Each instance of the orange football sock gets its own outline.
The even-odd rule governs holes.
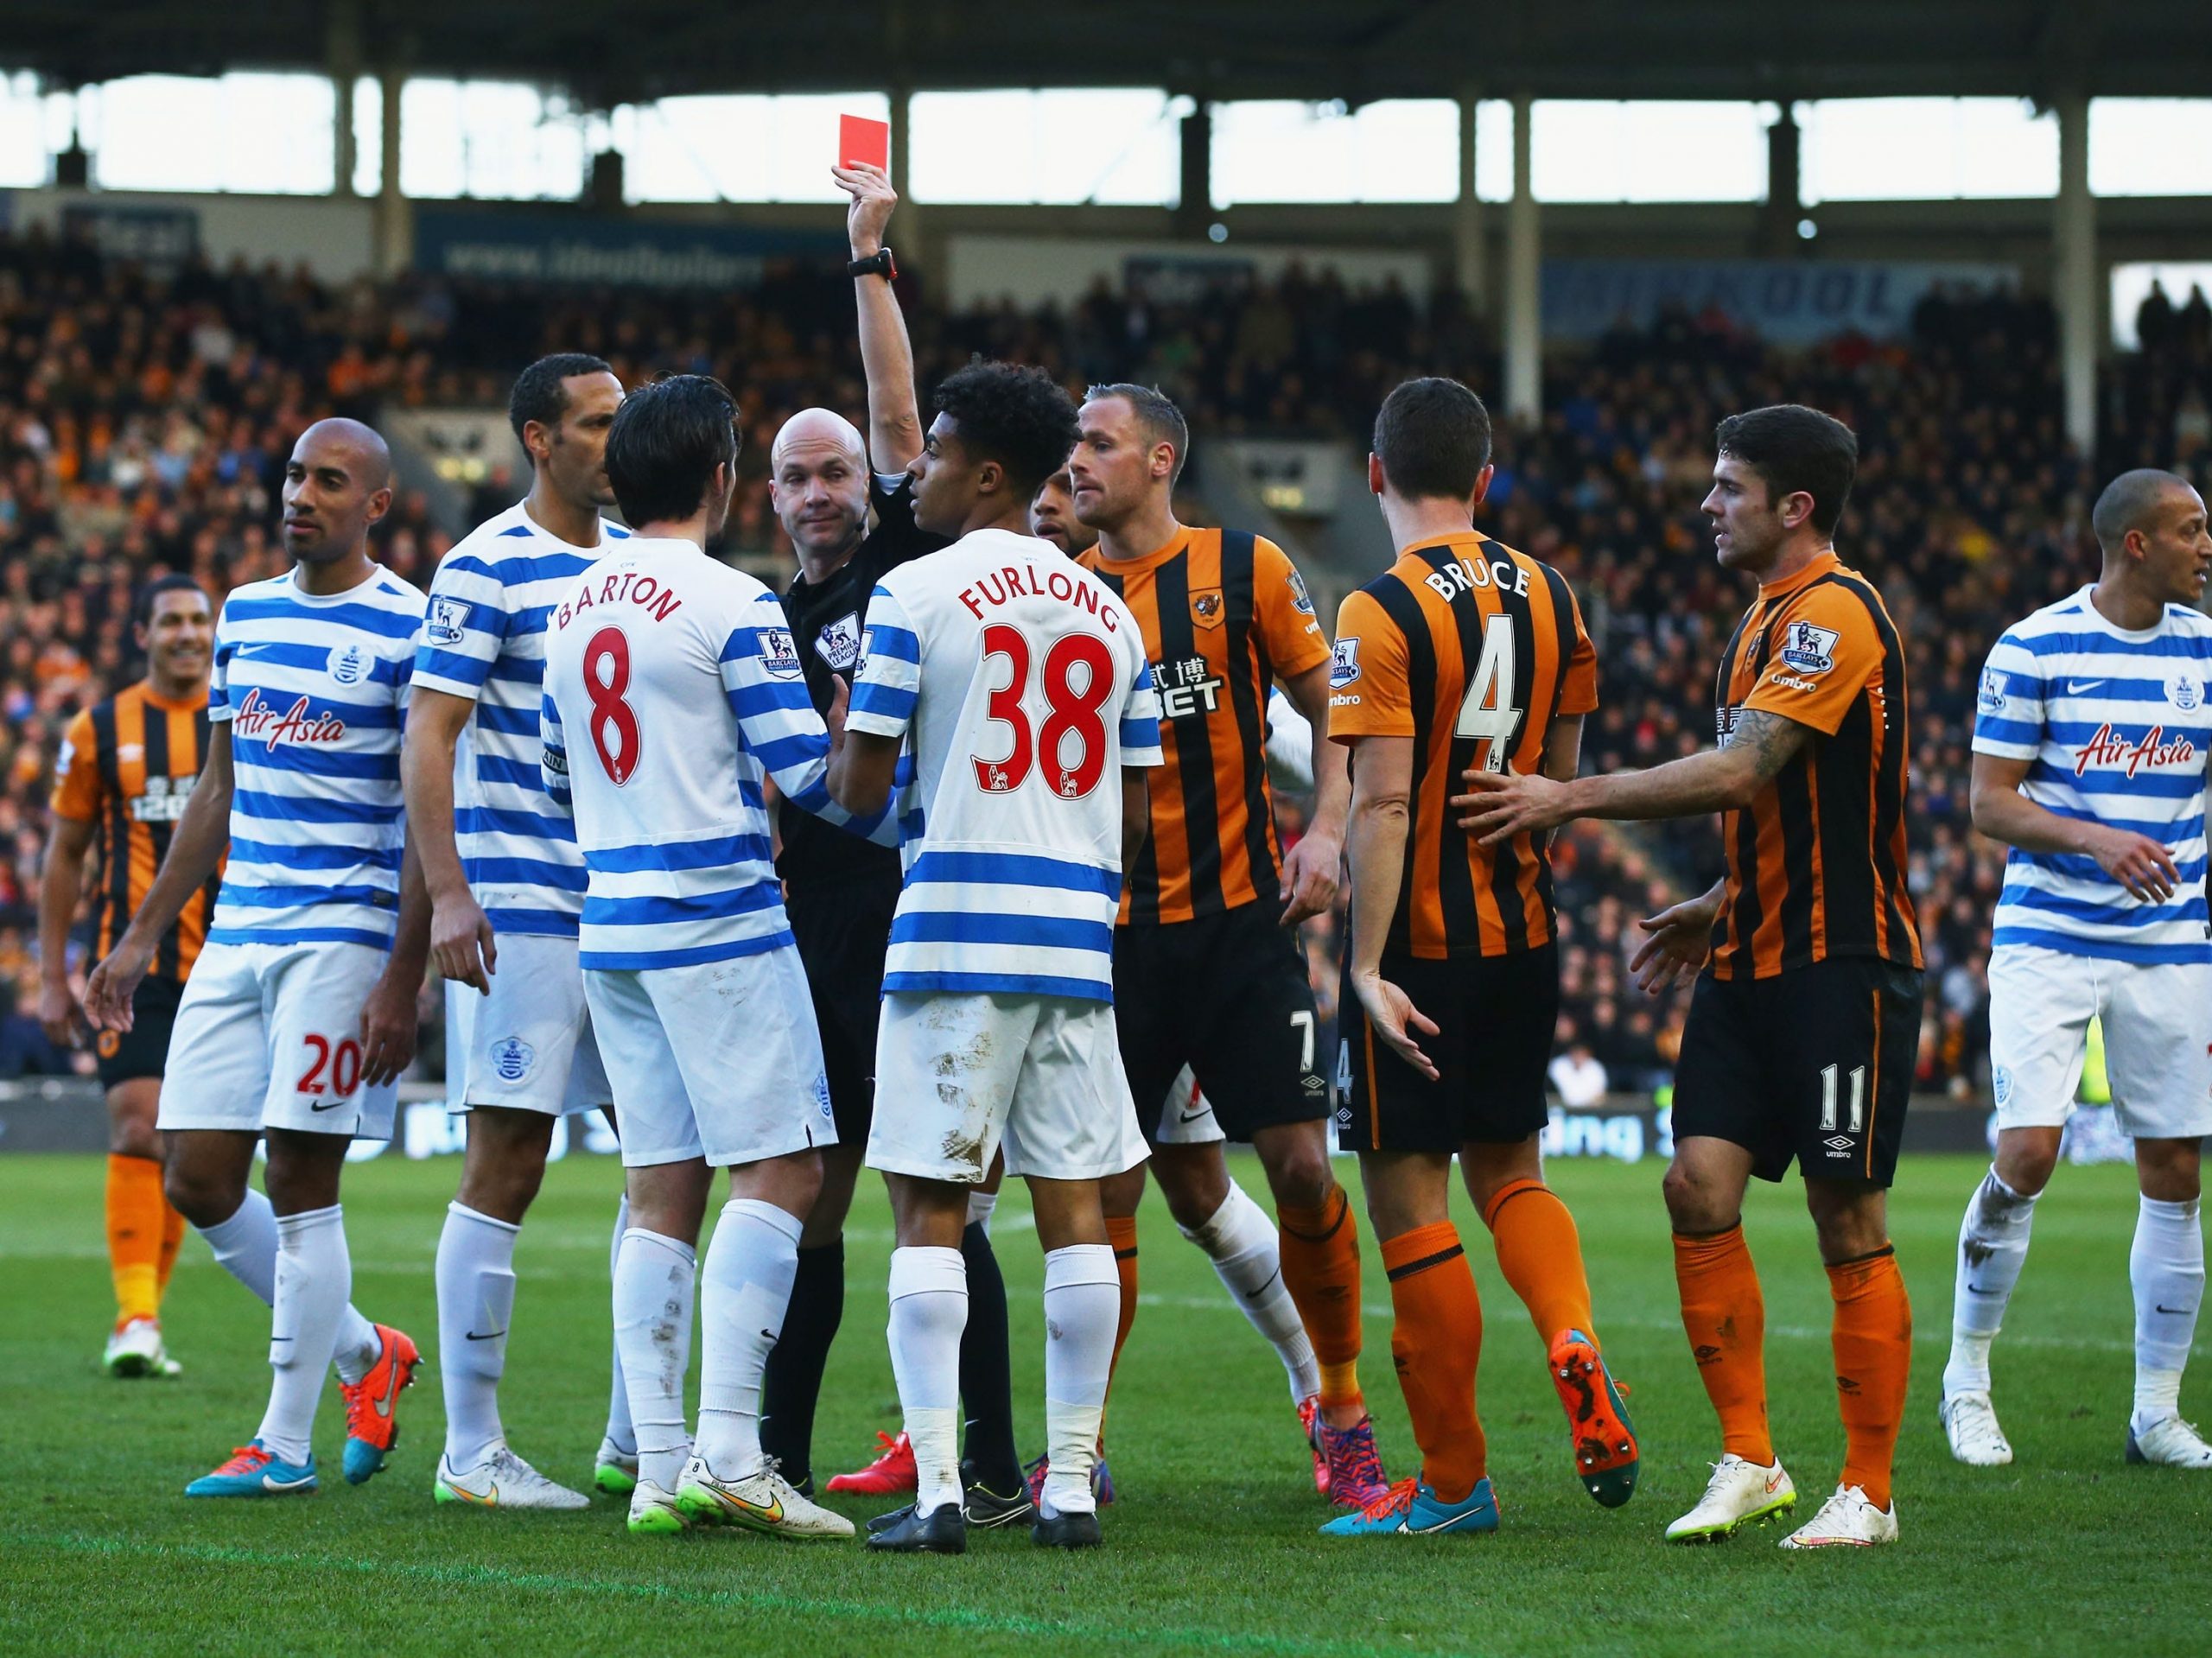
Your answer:
[[[1546,1346],[1563,1331],[1573,1328],[1595,1340],[1587,1280],[1575,1222],[1563,1201],[1539,1180],[1525,1179],[1510,1182],[1492,1197],[1482,1217],[1493,1235],[1497,1260],[1503,1275],[1526,1306]]]
[[[1105,1223],[1109,1242],[1114,1252],[1120,1287],[1119,1313],[1109,1376],[1109,1392],[1113,1373],[1135,1317],[1139,1280],[1137,1223],[1135,1217],[1107,1217]]]
[[[118,1306],[118,1329],[133,1319],[157,1318],[160,1302],[160,1260],[167,1205],[162,1186],[162,1164],[144,1158],[111,1154],[106,1161],[105,1219],[113,1284]]]
[[[1422,1457],[1422,1476],[1443,1502],[1464,1502],[1486,1472],[1486,1443],[1476,1408],[1475,1384],[1482,1333],[1482,1317],[1478,1291],[1456,1228],[1448,1221],[1422,1226],[1385,1242],[1381,1247],[1395,1312],[1391,1345],[1397,1374]]]
[[[1859,1486],[1878,1509],[1891,1507],[1893,1453],[1902,1420],[1910,1361],[1911,1316],[1908,1296],[1891,1245],[1872,1255],[1827,1267],[1834,1304],[1832,1337],[1840,1415],[1847,1432],[1847,1453],[1841,1484]]]
[[[1357,1407],[1363,1402],[1356,1364],[1362,1348],[1360,1265],[1348,1193],[1338,1185],[1319,1208],[1279,1204],[1279,1245],[1283,1277],[1314,1350],[1320,1375],[1321,1408]]]
[[[187,1223],[181,1212],[165,1201],[163,1223],[156,1278],[157,1295],[165,1295],[187,1228]]]
[[[1773,1464],[1764,1369],[1764,1302],[1753,1263],[1739,1225],[1708,1236],[1673,1236],[1682,1320],[1702,1382],[1722,1426],[1725,1451],[1761,1465]]]

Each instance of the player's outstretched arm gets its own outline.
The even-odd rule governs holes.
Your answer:
[[[173,835],[169,850],[137,913],[107,958],[96,966],[87,985],[86,1013],[97,1028],[127,1033],[132,1024],[132,999],[162,937],[219,865],[229,840],[229,822],[235,781],[230,725],[226,720],[211,722],[207,758]]]
[[[829,796],[856,820],[874,818],[884,812],[893,791],[903,739],[849,729],[830,758],[825,780]]]
[[[1375,1032],[1390,1050],[1430,1080],[1439,1080],[1440,1071],[1417,1043],[1415,1033],[1434,1035],[1440,1027],[1412,1004],[1402,990],[1380,975],[1380,958],[1399,900],[1410,816],[1414,740],[1406,737],[1366,736],[1357,738],[1357,764],[1352,772],[1345,849],[1351,886],[1349,976],[1354,994]]]
[[[470,700],[419,684],[412,689],[403,745],[402,768],[408,829],[408,856],[418,857],[430,905],[429,949],[442,975],[488,994],[488,977],[495,971],[497,950],[493,927],[470,890],[455,838],[453,776],[456,746],[474,706]]]
[[[38,912],[41,988],[38,1018],[48,1041],[64,1050],[76,1045],[84,1013],[69,985],[67,969],[67,937],[81,893],[84,868],[96,828],[92,822],[55,814],[53,818],[42,869]]]
[[[1802,747],[1813,728],[1765,709],[1744,710],[1726,746],[1644,771],[1576,778],[1565,783],[1543,775],[1471,771],[1465,774],[1470,792],[1452,797],[1451,805],[1463,813],[1459,822],[1486,844],[1496,844],[1522,832],[1542,833],[1578,817],[1622,820],[1644,820],[1695,816],[1746,806]]]
[[[2064,818],[2025,797],[2019,791],[2033,761],[1976,752],[1972,758],[1970,805],[1974,827],[1989,837],[2027,852],[2086,855],[2141,902],[2162,903],[2171,899],[2180,882],[2180,873],[2167,846],[2150,836],[2109,825]]]
[[[860,348],[868,391],[869,462],[876,473],[887,474],[903,472],[924,447],[911,344],[892,283],[875,274],[855,277]],[[887,176],[875,167],[860,164],[833,168],[833,178],[851,195],[848,229],[853,258],[872,257],[883,248],[885,232],[898,200]]]

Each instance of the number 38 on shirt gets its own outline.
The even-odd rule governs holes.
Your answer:
[[[991,673],[987,718],[1007,728],[1006,752],[999,756],[970,755],[976,786],[985,793],[1011,793],[1041,771],[1041,785],[1067,800],[1085,797],[1096,788],[1104,770],[1107,744],[1102,710],[1114,691],[1114,669],[1109,645],[1093,633],[1070,633],[1052,641],[1039,653],[1027,632],[1002,622],[982,630],[982,646],[987,667],[1002,658],[1006,667]],[[1047,713],[1041,724],[1033,725],[1025,697],[1032,686],[1033,670]]]

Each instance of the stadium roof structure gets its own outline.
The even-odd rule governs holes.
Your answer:
[[[1388,97],[1528,94],[1543,98],[1783,98],[1892,95],[2201,95],[2212,75],[2212,37],[2201,0],[1851,0],[1840,4],[1776,6],[1764,0],[1123,0],[1083,7],[1041,0],[852,0],[823,8],[778,0],[264,0],[253,6],[214,6],[200,0],[7,0],[0,14],[0,64],[35,70],[66,86],[138,73],[398,67],[411,73],[526,79],[562,86],[592,107],[683,93],[1160,85],[1204,98],[1373,99]]]

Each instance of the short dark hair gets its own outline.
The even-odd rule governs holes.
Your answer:
[[[1806,492],[1813,496],[1812,526],[1822,537],[1833,537],[1855,476],[1859,445],[1852,429],[1831,416],[1800,404],[1779,404],[1730,416],[1719,422],[1714,432],[1718,454],[1742,461],[1765,480],[1773,503],[1791,493]]]
[[[609,480],[626,521],[633,526],[686,519],[700,508],[718,465],[734,466],[739,451],[736,399],[718,380],[704,375],[671,375],[633,393],[624,401],[609,429],[605,456]]]
[[[569,403],[563,384],[567,378],[588,374],[613,372],[610,364],[597,356],[579,353],[559,353],[542,358],[526,367],[513,384],[508,410],[511,425],[518,441],[523,443],[525,426],[532,421],[548,426],[557,425]]]
[[[2172,487],[2188,487],[2187,480],[2175,473],[2153,468],[2139,468],[2122,473],[2108,483],[2098,497],[2092,511],[2092,530],[2102,549],[2117,551],[2129,531],[2141,527]]]
[[[1084,402],[1118,397],[1129,403],[1139,423],[1153,443],[1167,442],[1173,447],[1175,459],[1170,479],[1171,486],[1179,480],[1189,454],[1189,432],[1186,420],[1174,402],[1157,388],[1129,383],[1109,383],[1088,386]]]
[[[198,580],[188,574],[169,571],[143,584],[135,596],[132,609],[132,620],[135,626],[147,626],[150,624],[160,597],[166,593],[189,591],[207,600],[208,594]]]
[[[978,458],[997,461],[1015,489],[1025,499],[1033,498],[1044,481],[1066,463],[1079,435],[1075,405],[1062,385],[1041,368],[980,359],[950,376],[936,389],[932,410],[950,416],[957,424],[960,442]]]
[[[1372,446],[1390,489],[1402,499],[1443,498],[1468,500],[1491,455],[1492,435],[1489,413],[1479,397],[1459,381],[1445,377],[1425,377],[1402,383],[1384,400],[1373,429]]]

